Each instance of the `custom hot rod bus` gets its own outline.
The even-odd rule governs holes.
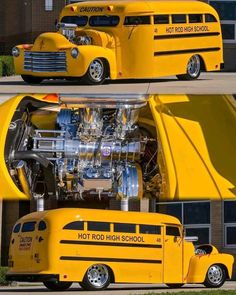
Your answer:
[[[235,155],[236,145],[236,113],[232,96],[166,95],[87,95],[50,95],[40,94],[34,95],[20,94],[12,98],[0,105],[0,197],[7,199],[26,199],[42,197],[48,198],[55,197],[60,200],[85,200],[90,197],[98,199],[105,198],[156,198],[163,201],[170,200],[209,199],[217,200],[235,198],[236,176],[236,159]]]
[[[53,33],[44,33],[37,37],[34,44],[24,44],[15,46],[12,51],[14,58],[16,73],[21,75],[24,81],[28,83],[39,83],[44,79],[50,79],[63,78],[67,79],[82,78],[84,83],[93,84],[100,84],[107,78],[114,79],[129,79],[152,78],[170,75],[177,75],[178,79],[191,80],[199,77],[201,70],[210,71],[219,71],[223,65],[222,38],[219,18],[216,11],[209,5],[200,1],[160,1],[94,1],[71,4],[67,6],[62,10],[57,26],[59,32]]]
[[[52,290],[64,290],[69,288],[73,282],[79,282],[82,288],[89,290],[103,290],[111,283],[164,283],[171,287],[179,287],[187,283],[197,283],[214,288],[222,286],[226,279],[230,279],[232,274],[233,255],[219,253],[215,247],[211,245],[198,246],[195,251],[193,244],[183,234],[183,228],[178,219],[172,216],[154,213],[112,211],[108,210],[100,210],[63,208],[54,210],[31,213],[18,220],[12,232],[9,255],[9,270],[7,276],[8,280],[21,281],[42,281],[46,287]]]

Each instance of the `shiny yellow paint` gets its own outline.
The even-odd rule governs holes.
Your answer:
[[[81,282],[87,269],[93,264],[102,263],[110,267],[114,275],[115,283],[204,283],[207,270],[212,264],[223,264],[227,270],[228,278],[231,278],[233,259],[232,255],[218,253],[217,249],[213,247],[212,253],[203,255],[195,255],[193,244],[184,240],[183,229],[178,219],[169,215],[153,213],[112,211],[108,210],[98,210],[71,208],[63,208],[54,210],[32,213],[21,218],[17,223],[23,223],[29,221],[37,221],[36,228],[40,220],[45,220],[48,229],[41,231],[12,233],[12,238],[15,242],[10,244],[9,257],[9,264],[14,265],[9,268],[8,274],[58,274],[60,281],[70,281]],[[109,222],[111,226],[111,232],[87,231],[87,221],[104,222]],[[117,222],[122,222],[136,224],[136,233],[115,233],[112,225]],[[156,225],[161,226],[161,234],[139,234],[139,224]],[[66,230],[62,228],[69,223],[76,221],[85,221],[85,230]],[[180,237],[169,236],[165,234],[165,226],[174,226],[180,229]],[[33,238],[25,250],[23,238]],[[85,244],[65,244],[66,240],[77,242],[81,241]],[[64,260],[59,258],[68,256],[76,259]],[[126,262],[114,261],[108,259],[126,259]],[[142,262],[131,262],[132,259],[140,259]],[[86,258],[84,262],[75,258]],[[142,243],[150,246],[142,248]],[[44,238],[39,243],[39,237]],[[160,261],[155,263],[151,260]]]
[[[149,103],[155,122],[157,129],[159,141],[161,145],[159,149],[159,166],[165,179],[163,185],[161,195],[161,200],[212,199],[224,199],[235,198],[236,194],[236,172],[234,168],[236,164],[236,159],[235,155],[236,147],[235,133],[236,131],[236,115],[235,106],[232,104],[233,98],[229,96],[219,95],[208,96],[204,95],[156,95],[149,98]]]
[[[236,147],[236,110],[232,102],[234,97],[223,95],[214,95],[210,96],[198,95],[149,95],[147,108],[141,111],[138,123],[152,131],[152,136],[157,138],[158,144],[158,165],[160,169],[160,179],[154,179],[154,186],[161,184],[160,199],[164,201],[169,200],[208,199],[216,200],[236,198],[236,159],[235,155]],[[56,108],[54,112],[50,112],[50,108],[34,112],[31,117],[32,123],[40,129],[49,129],[55,127],[56,109],[60,108],[57,95],[47,95],[43,94],[31,95],[22,94],[14,97],[0,105],[0,177],[1,181],[0,196],[4,199],[28,199],[28,194],[22,192],[14,182],[6,165],[4,157],[4,151],[8,129],[15,111],[20,102],[27,96],[34,100],[44,101],[50,105],[53,104]],[[146,194],[145,187],[140,191],[139,198]]]
[[[89,64],[96,58],[101,58],[107,61],[111,79],[137,78],[152,78],[160,76],[182,74],[186,73],[186,69],[189,59],[193,54],[197,54],[201,57],[207,71],[213,71],[220,70],[220,64],[223,63],[222,40],[221,30],[218,16],[215,10],[207,4],[199,1],[95,1],[91,2],[82,2],[66,6],[62,11],[59,20],[64,16],[68,16],[85,15],[89,17],[93,15],[117,15],[121,18],[119,25],[115,27],[91,27],[88,25],[75,31],[78,36],[85,35],[92,37],[93,45],[76,45],[66,39],[60,32],[54,33],[44,33],[37,37],[33,45],[16,45],[20,50],[20,56],[14,59],[16,74],[25,75],[30,75],[44,77],[83,77],[87,71]],[[41,73],[28,71],[24,71],[24,51],[55,52],[63,51],[66,52],[67,65],[67,72],[45,72]],[[212,23],[160,24],[154,24],[153,15],[158,14],[184,14],[198,13],[203,14],[209,13],[215,16],[218,22]],[[125,17],[134,15],[151,15],[151,24],[145,25],[123,25]],[[199,33],[218,33],[218,35],[196,37],[161,38],[167,35],[179,35],[189,33],[192,35]],[[186,53],[166,54],[158,56],[154,56],[154,52],[173,51],[178,51],[180,50],[194,50],[190,53]],[[73,47],[78,47],[80,53],[77,59],[72,58],[70,52]],[[102,12],[87,12],[84,8],[88,9],[92,7],[102,8]],[[205,48],[218,48],[218,51],[201,51]],[[154,36],[161,36],[160,39],[154,40]]]

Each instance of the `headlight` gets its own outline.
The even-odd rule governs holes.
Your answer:
[[[18,57],[20,55],[20,51],[19,48],[15,47],[12,49],[12,54],[14,57]]]
[[[71,55],[73,58],[77,58],[79,54],[79,50],[77,48],[73,48],[71,51]]]

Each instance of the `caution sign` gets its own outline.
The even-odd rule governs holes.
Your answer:
[[[19,250],[29,250],[31,248],[32,242],[32,237],[21,237],[20,239]]]

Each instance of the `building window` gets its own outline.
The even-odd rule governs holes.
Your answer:
[[[210,219],[210,201],[202,201],[198,202],[186,202],[164,203],[156,203],[156,212],[172,215],[178,218],[183,225],[184,225],[185,231],[186,236],[198,236],[198,241],[193,243],[197,245],[202,244],[206,244],[210,243],[211,238],[210,237],[211,230]]]
[[[236,201],[224,201],[224,218],[223,216],[224,224],[224,243],[226,247],[235,247],[236,245]]]
[[[53,11],[53,0],[45,0],[45,11]]]
[[[236,0],[210,0],[209,3],[211,5],[216,9],[219,15],[221,23],[222,29],[222,35],[225,43],[235,43],[236,41]]]

